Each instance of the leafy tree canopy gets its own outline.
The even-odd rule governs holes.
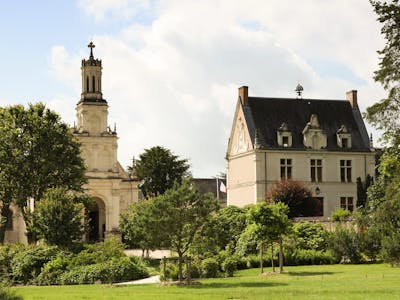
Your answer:
[[[317,204],[316,200],[312,196],[311,191],[298,181],[284,181],[276,183],[274,187],[269,190],[267,197],[268,200],[276,203],[281,202],[286,204],[289,208],[289,218],[311,216],[315,216],[317,212]]]
[[[7,207],[12,201],[20,207],[25,218],[27,217],[27,199],[40,200],[48,188],[62,187],[68,190],[81,191],[82,185],[86,182],[84,161],[80,156],[80,145],[69,129],[68,125],[62,122],[58,114],[46,108],[43,103],[31,104],[26,108],[21,105],[17,105],[0,108],[0,194],[2,201],[2,206]],[[2,229],[0,226],[0,237],[3,241]]]
[[[388,92],[387,98],[381,100],[377,103],[368,108],[366,116],[368,121],[377,128],[384,131],[383,138],[384,141],[393,145],[400,145],[400,122],[398,117],[400,110],[400,88],[399,84],[400,76],[400,9],[399,0],[394,0],[389,2],[385,1],[370,1],[375,11],[378,16],[378,20],[382,25],[381,31],[386,41],[385,47],[378,52],[380,59],[379,68],[375,73],[374,79],[382,84]]]
[[[37,204],[33,213],[33,217],[35,226],[35,230],[39,238],[43,238],[47,244],[60,246],[64,248],[68,248],[72,246],[74,242],[81,240],[84,232],[84,223],[82,220],[82,212],[84,208],[84,204],[87,200],[86,196],[81,196],[70,193],[65,188],[50,188],[45,193],[44,197]]]
[[[189,170],[190,166],[187,159],[181,159],[177,156],[173,154],[170,150],[160,146],[156,146],[145,150],[140,156],[138,160],[134,161],[134,165],[128,169],[132,171],[136,170],[136,174],[140,183],[141,190],[146,198],[153,197],[163,194],[169,189],[173,187],[175,182],[181,183],[183,178],[190,176]]]

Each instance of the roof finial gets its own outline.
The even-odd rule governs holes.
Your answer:
[[[259,131],[257,127],[255,130],[254,146],[255,149],[260,149],[261,147],[259,139]]]
[[[370,135],[370,139],[369,140],[370,144],[370,148],[374,148],[373,141],[373,137],[371,132]]]
[[[296,87],[295,92],[297,93],[297,97],[298,99],[300,98],[301,100],[302,96],[302,93],[304,89],[300,84],[299,82],[298,85]]]
[[[94,59],[93,52],[93,48],[95,48],[95,46],[91,40],[89,44],[88,45],[88,46],[90,49],[90,55],[89,59]]]

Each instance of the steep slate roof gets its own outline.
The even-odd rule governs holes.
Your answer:
[[[243,107],[246,121],[253,144],[254,144],[255,131],[257,128],[259,135],[259,142],[262,149],[308,150],[303,143],[303,136],[302,132],[304,128],[309,121],[312,114],[316,114],[321,128],[327,133],[327,146],[325,149],[333,151],[370,151],[368,140],[368,136],[363,123],[359,119],[360,112],[357,108],[353,109],[349,102],[344,100],[324,100],[308,99],[248,97],[248,102]],[[292,147],[287,147],[279,146],[277,142],[277,130],[284,121],[287,124],[292,135]],[[352,147],[347,149],[338,147],[337,143],[336,132],[344,124],[351,135]]]

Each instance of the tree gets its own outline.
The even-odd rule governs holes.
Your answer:
[[[280,270],[283,271],[282,246],[281,240],[283,235],[287,233],[291,224],[288,215],[289,209],[287,205],[281,202],[273,204],[267,204],[263,202],[250,207],[248,214],[248,222],[250,226],[254,226],[254,228],[257,238],[260,243],[260,259],[261,273],[263,273],[262,259],[263,255],[263,249],[265,242],[270,242],[271,244],[275,241],[279,241],[280,249]]]
[[[77,195],[70,193],[64,188],[50,188],[45,193],[43,197],[37,204],[33,213],[33,217],[35,225],[34,229],[38,237],[44,239],[47,244],[59,246],[63,248],[69,248],[77,241],[81,240],[85,227],[82,219],[83,217],[84,204],[87,200],[86,197]]]
[[[12,202],[19,206],[28,228],[28,235],[33,226],[32,221],[29,217],[29,211],[26,200],[31,199],[36,202],[40,200],[48,188],[61,187],[73,191],[82,191],[82,185],[86,182],[85,173],[85,166],[83,160],[80,156],[80,145],[69,129],[68,125],[62,122],[58,114],[46,108],[43,103],[30,104],[26,110],[21,104],[0,109],[0,194],[2,201],[2,207],[8,207]],[[0,229],[0,238],[4,239],[4,224]]]
[[[382,25],[381,32],[384,36],[386,40],[385,46],[382,50],[378,51],[380,58],[379,69],[374,74],[375,81],[380,82],[388,92],[388,96],[372,106],[367,108],[367,112],[366,116],[368,121],[377,128],[384,131],[383,136],[384,141],[394,146],[400,144],[400,125],[398,116],[400,111],[400,88],[399,84],[400,76],[400,32],[398,29],[400,26],[400,9],[399,0],[394,0],[389,2],[383,1],[370,1],[373,7],[375,12],[378,16],[378,20]]]
[[[132,167],[129,167],[131,174],[135,168],[136,172],[139,182],[140,180],[140,187],[143,193],[146,198],[154,197],[163,194],[167,190],[173,187],[175,182],[181,183],[183,178],[190,176],[189,168],[190,166],[187,159],[180,159],[169,150],[161,146],[157,146],[149,149],[145,149],[144,153],[142,153]]]
[[[290,180],[276,183],[274,187],[271,188],[267,195],[268,200],[276,203],[281,202],[286,204],[289,208],[289,218],[299,217],[314,216],[317,214],[318,207],[318,203],[312,196],[312,192],[299,182]]]
[[[180,184],[175,183],[175,185],[164,193],[152,199],[152,212],[149,216],[151,221],[155,227],[154,231],[158,231],[157,239],[163,244],[167,246],[178,254],[178,271],[179,281],[183,280],[182,271],[182,259],[189,249],[193,241],[195,235],[208,218],[210,218],[211,213],[216,211],[219,206],[218,200],[214,198],[211,193],[200,195],[193,185],[189,180],[186,179]]]
[[[364,183],[362,182],[361,177],[357,177],[356,181],[357,187],[357,201],[356,205],[358,209],[363,208],[365,208],[367,201],[367,191],[370,185],[371,186],[373,184],[373,180],[371,176],[368,174]]]
[[[132,248],[140,248],[143,252],[142,256],[144,256],[144,251],[154,249],[157,245],[158,239],[156,239],[158,233],[153,231],[155,230],[159,231],[159,230],[154,223],[151,217],[152,201],[141,201],[132,204],[127,212],[121,215],[120,228],[123,238],[125,244]]]
[[[191,253],[216,255],[222,250],[227,250],[230,254],[234,253],[239,239],[246,226],[246,209],[234,206],[228,206],[220,210],[206,221],[196,236],[190,251]]]

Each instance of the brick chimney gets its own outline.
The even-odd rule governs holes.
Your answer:
[[[358,108],[357,97],[357,90],[352,90],[347,92],[346,93],[346,98],[350,103],[353,109],[356,108]]]
[[[248,86],[243,86],[239,88],[239,96],[241,100],[243,105],[247,105],[248,101]]]

